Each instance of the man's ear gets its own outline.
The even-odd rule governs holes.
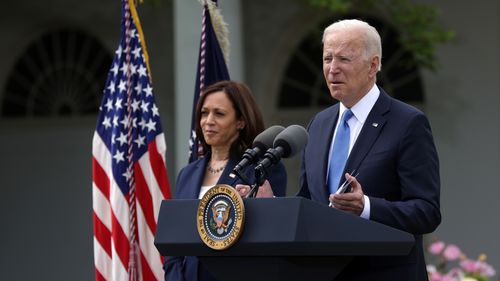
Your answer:
[[[374,78],[379,70],[380,62],[380,57],[378,56],[373,56],[370,62],[369,76],[370,78]]]

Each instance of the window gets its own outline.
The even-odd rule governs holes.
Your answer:
[[[112,57],[96,39],[79,30],[55,30],[44,35],[29,46],[16,63],[7,80],[0,113],[3,118],[78,116],[97,113],[102,92],[110,65],[112,61]]]

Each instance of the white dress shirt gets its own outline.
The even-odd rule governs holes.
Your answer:
[[[380,94],[380,91],[375,83],[374,85],[366,95],[359,101],[355,105],[350,108],[354,116],[347,121],[349,126],[350,132],[349,155],[355,143],[366,120],[369,114],[377,100]],[[365,202],[363,210],[360,216],[368,220],[370,216],[370,201],[368,196],[364,195]],[[331,145],[333,145],[333,141],[335,138],[336,132],[342,118],[338,118],[337,123],[335,128],[335,132],[331,141]],[[340,102],[339,112],[339,116],[341,116],[347,108]],[[330,166],[331,152],[331,148],[328,163],[328,170]],[[327,170],[327,177],[329,173]],[[353,171],[346,171],[350,173]]]

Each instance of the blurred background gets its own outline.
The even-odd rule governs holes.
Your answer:
[[[229,70],[232,79],[248,83],[264,113],[266,126],[297,124],[305,126],[314,113],[332,103],[323,81],[321,66],[321,32],[330,22],[347,17],[362,18],[378,28],[383,38],[383,61],[379,81],[388,93],[423,110],[429,118],[440,158],[442,188],[441,205],[443,221],[436,232],[427,236],[429,242],[436,237],[459,246],[473,258],[486,252],[489,262],[498,270],[500,266],[500,228],[498,217],[500,213],[500,187],[495,178],[500,166],[500,1],[409,1],[416,4],[430,4],[437,12],[437,24],[454,34],[453,39],[437,46],[433,53],[434,70],[419,60],[400,39],[398,24],[403,21],[382,13],[353,8],[346,12],[337,12],[311,5],[307,0],[244,1],[240,0],[219,0],[219,8],[228,25],[231,48]],[[104,83],[120,38],[120,1],[74,0],[23,1],[3,0],[0,14],[0,280],[92,280],[94,276],[92,241],[91,144]],[[189,131],[201,26],[202,7],[197,0],[159,0],[141,5],[138,9],[149,53],[154,91],[168,147],[166,158],[172,192],[177,172],[187,163]],[[300,158],[285,159],[289,176],[289,195],[296,193]]]

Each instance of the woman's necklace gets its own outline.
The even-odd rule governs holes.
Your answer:
[[[213,168],[210,163],[207,166],[207,171],[213,175],[217,174],[224,170],[225,166],[226,168],[227,161],[227,159],[224,164],[221,167],[217,168]]]

